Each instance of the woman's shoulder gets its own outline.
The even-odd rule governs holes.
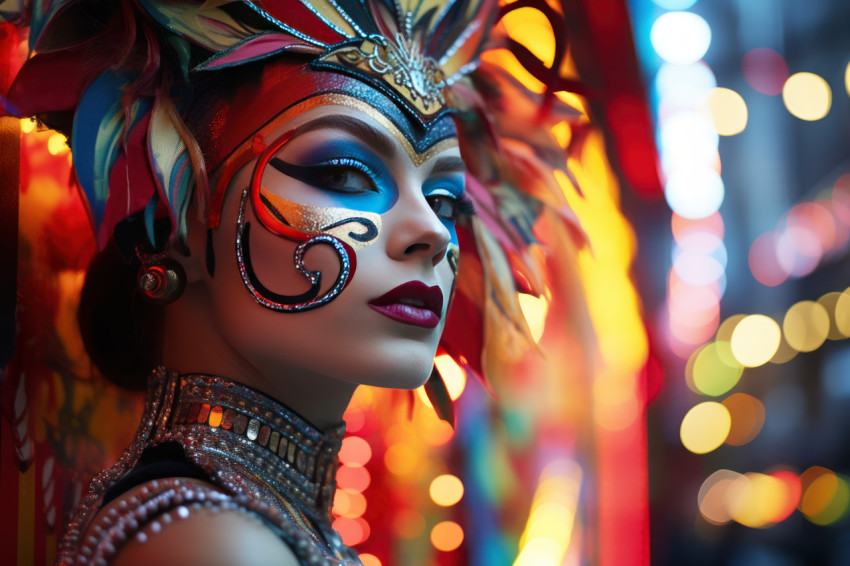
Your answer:
[[[301,564],[290,546],[271,528],[266,514],[249,503],[226,493],[212,483],[194,478],[170,478],[146,482],[121,494],[99,510],[83,537],[82,554],[118,566],[130,566],[158,564],[219,565],[255,564],[259,565],[294,566]]]

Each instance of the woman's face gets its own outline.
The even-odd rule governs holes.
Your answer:
[[[261,374],[329,378],[354,383],[407,389],[421,386],[429,375],[444,324],[453,283],[456,252],[455,221],[463,206],[464,171],[455,137],[426,146],[411,143],[397,127],[363,105],[336,103],[313,105],[282,120],[254,143],[262,147],[281,146],[266,152],[268,161],[257,176],[259,182],[253,199],[250,189],[256,159],[238,171],[228,184],[219,226],[211,233],[216,260],[215,276],[205,278],[212,318],[224,340]],[[302,257],[305,269],[322,275],[312,294],[331,300],[314,308],[281,310],[273,307],[284,296],[310,295],[310,281],[295,268],[294,256],[298,243],[280,235],[293,227],[310,235],[329,234],[341,241],[351,257],[353,275],[338,295],[333,288],[343,269],[339,253],[326,243],[309,247]]]

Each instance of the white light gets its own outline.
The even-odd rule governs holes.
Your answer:
[[[677,64],[665,63],[659,69],[655,79],[655,87],[662,104],[667,104],[676,107],[695,108],[711,90],[717,87],[716,77],[711,69],[703,61],[689,64]]]
[[[684,10],[689,8],[695,4],[697,0],[653,0],[654,3],[660,7],[670,10]]]
[[[711,257],[725,269],[727,264],[727,251],[722,239],[715,234],[704,230],[691,230],[681,237],[680,242],[674,246],[673,253],[673,261],[675,262],[679,255],[685,253]]]
[[[678,169],[669,176],[665,188],[666,200],[673,211],[685,218],[692,219],[700,219],[708,216],[719,210],[724,198],[725,190],[722,180],[715,170],[709,168],[689,169]]]
[[[668,62],[684,64],[693,63],[701,59],[708,50],[711,40],[711,29],[703,18],[694,13],[677,11],[663,14],[653,24],[650,33],[650,40],[655,50],[661,58]]]
[[[718,160],[717,150],[719,142],[719,136],[712,121],[706,116],[690,110],[690,112],[677,112],[662,122],[659,138],[661,151],[661,159],[663,171],[668,178],[674,175],[677,170],[705,167],[712,167]]]

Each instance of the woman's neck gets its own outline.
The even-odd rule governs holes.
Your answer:
[[[262,366],[274,370],[260,369],[226,341],[198,300],[189,292],[176,302],[166,307],[162,331],[161,363],[170,369],[179,373],[200,373],[228,378],[258,390],[290,408],[316,427],[324,429],[341,421],[357,385],[313,373],[289,364],[284,360],[269,360]]]

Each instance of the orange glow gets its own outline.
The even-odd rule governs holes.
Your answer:
[[[536,78],[523,67],[511,52],[503,48],[485,50],[480,56],[481,60],[501,68],[515,77],[527,88],[533,92],[544,93],[546,86]]]
[[[343,465],[338,468],[336,478],[338,486],[343,489],[357,491],[364,491],[370,485],[371,479],[369,472],[364,467],[360,466],[355,467]]]
[[[220,425],[223,415],[223,410],[221,406],[212,407],[209,418],[209,425],[212,427],[217,427]]]
[[[462,544],[464,537],[464,532],[462,528],[458,523],[451,521],[443,521],[434,526],[431,532],[430,539],[433,546],[438,550],[446,552],[457,549]]]
[[[367,554],[359,554],[359,558],[363,566],[382,566],[382,563],[375,555],[366,553]]]
[[[338,532],[344,544],[348,546],[354,546],[363,542],[369,537],[370,531],[368,524],[362,518],[351,518],[341,517],[334,520],[332,526],[334,530]]]
[[[402,476],[410,474],[414,470],[418,463],[419,459],[419,454],[413,448],[406,444],[399,442],[389,446],[384,456],[384,461],[387,468],[393,474]]]
[[[754,397],[743,393],[736,393],[722,401],[722,405],[726,407],[730,414],[731,420],[731,428],[725,443],[734,446],[742,446],[752,441],[760,432],[765,422],[765,408],[761,401]]]
[[[812,467],[801,476],[804,486],[803,495],[799,507],[802,513],[812,522],[819,525],[829,525],[839,520],[847,513],[850,502],[850,488],[845,478],[838,476],[832,471],[819,468],[812,472]]]
[[[713,524],[721,525],[730,522],[732,518],[726,504],[726,493],[732,483],[742,475],[730,470],[721,469],[710,475],[703,483],[698,494],[698,504],[700,512],[705,519]]]
[[[347,505],[344,510],[340,510],[339,515],[343,517],[354,518],[362,516],[365,512],[367,507],[367,501],[363,494],[357,491],[343,490],[344,493],[347,500]],[[336,504],[333,508],[336,509]]]
[[[48,151],[51,155],[59,155],[68,152],[67,139],[63,134],[57,132],[50,135],[47,143]]]
[[[417,537],[423,533],[426,527],[426,523],[423,515],[415,510],[403,510],[397,514],[392,524],[396,533],[401,537],[407,539],[412,539]]]
[[[444,474],[434,479],[430,484],[429,493],[433,501],[440,506],[451,506],[456,504],[463,497],[464,487],[460,479],[453,475],[449,474]]]
[[[352,493],[341,489],[336,489],[334,497],[334,502],[332,512],[335,516],[346,516],[346,514],[350,508],[350,502],[349,493]]]
[[[371,447],[365,439],[355,436],[349,436],[343,440],[339,455],[339,460],[344,464],[350,466],[363,466],[371,459],[372,453]]]

